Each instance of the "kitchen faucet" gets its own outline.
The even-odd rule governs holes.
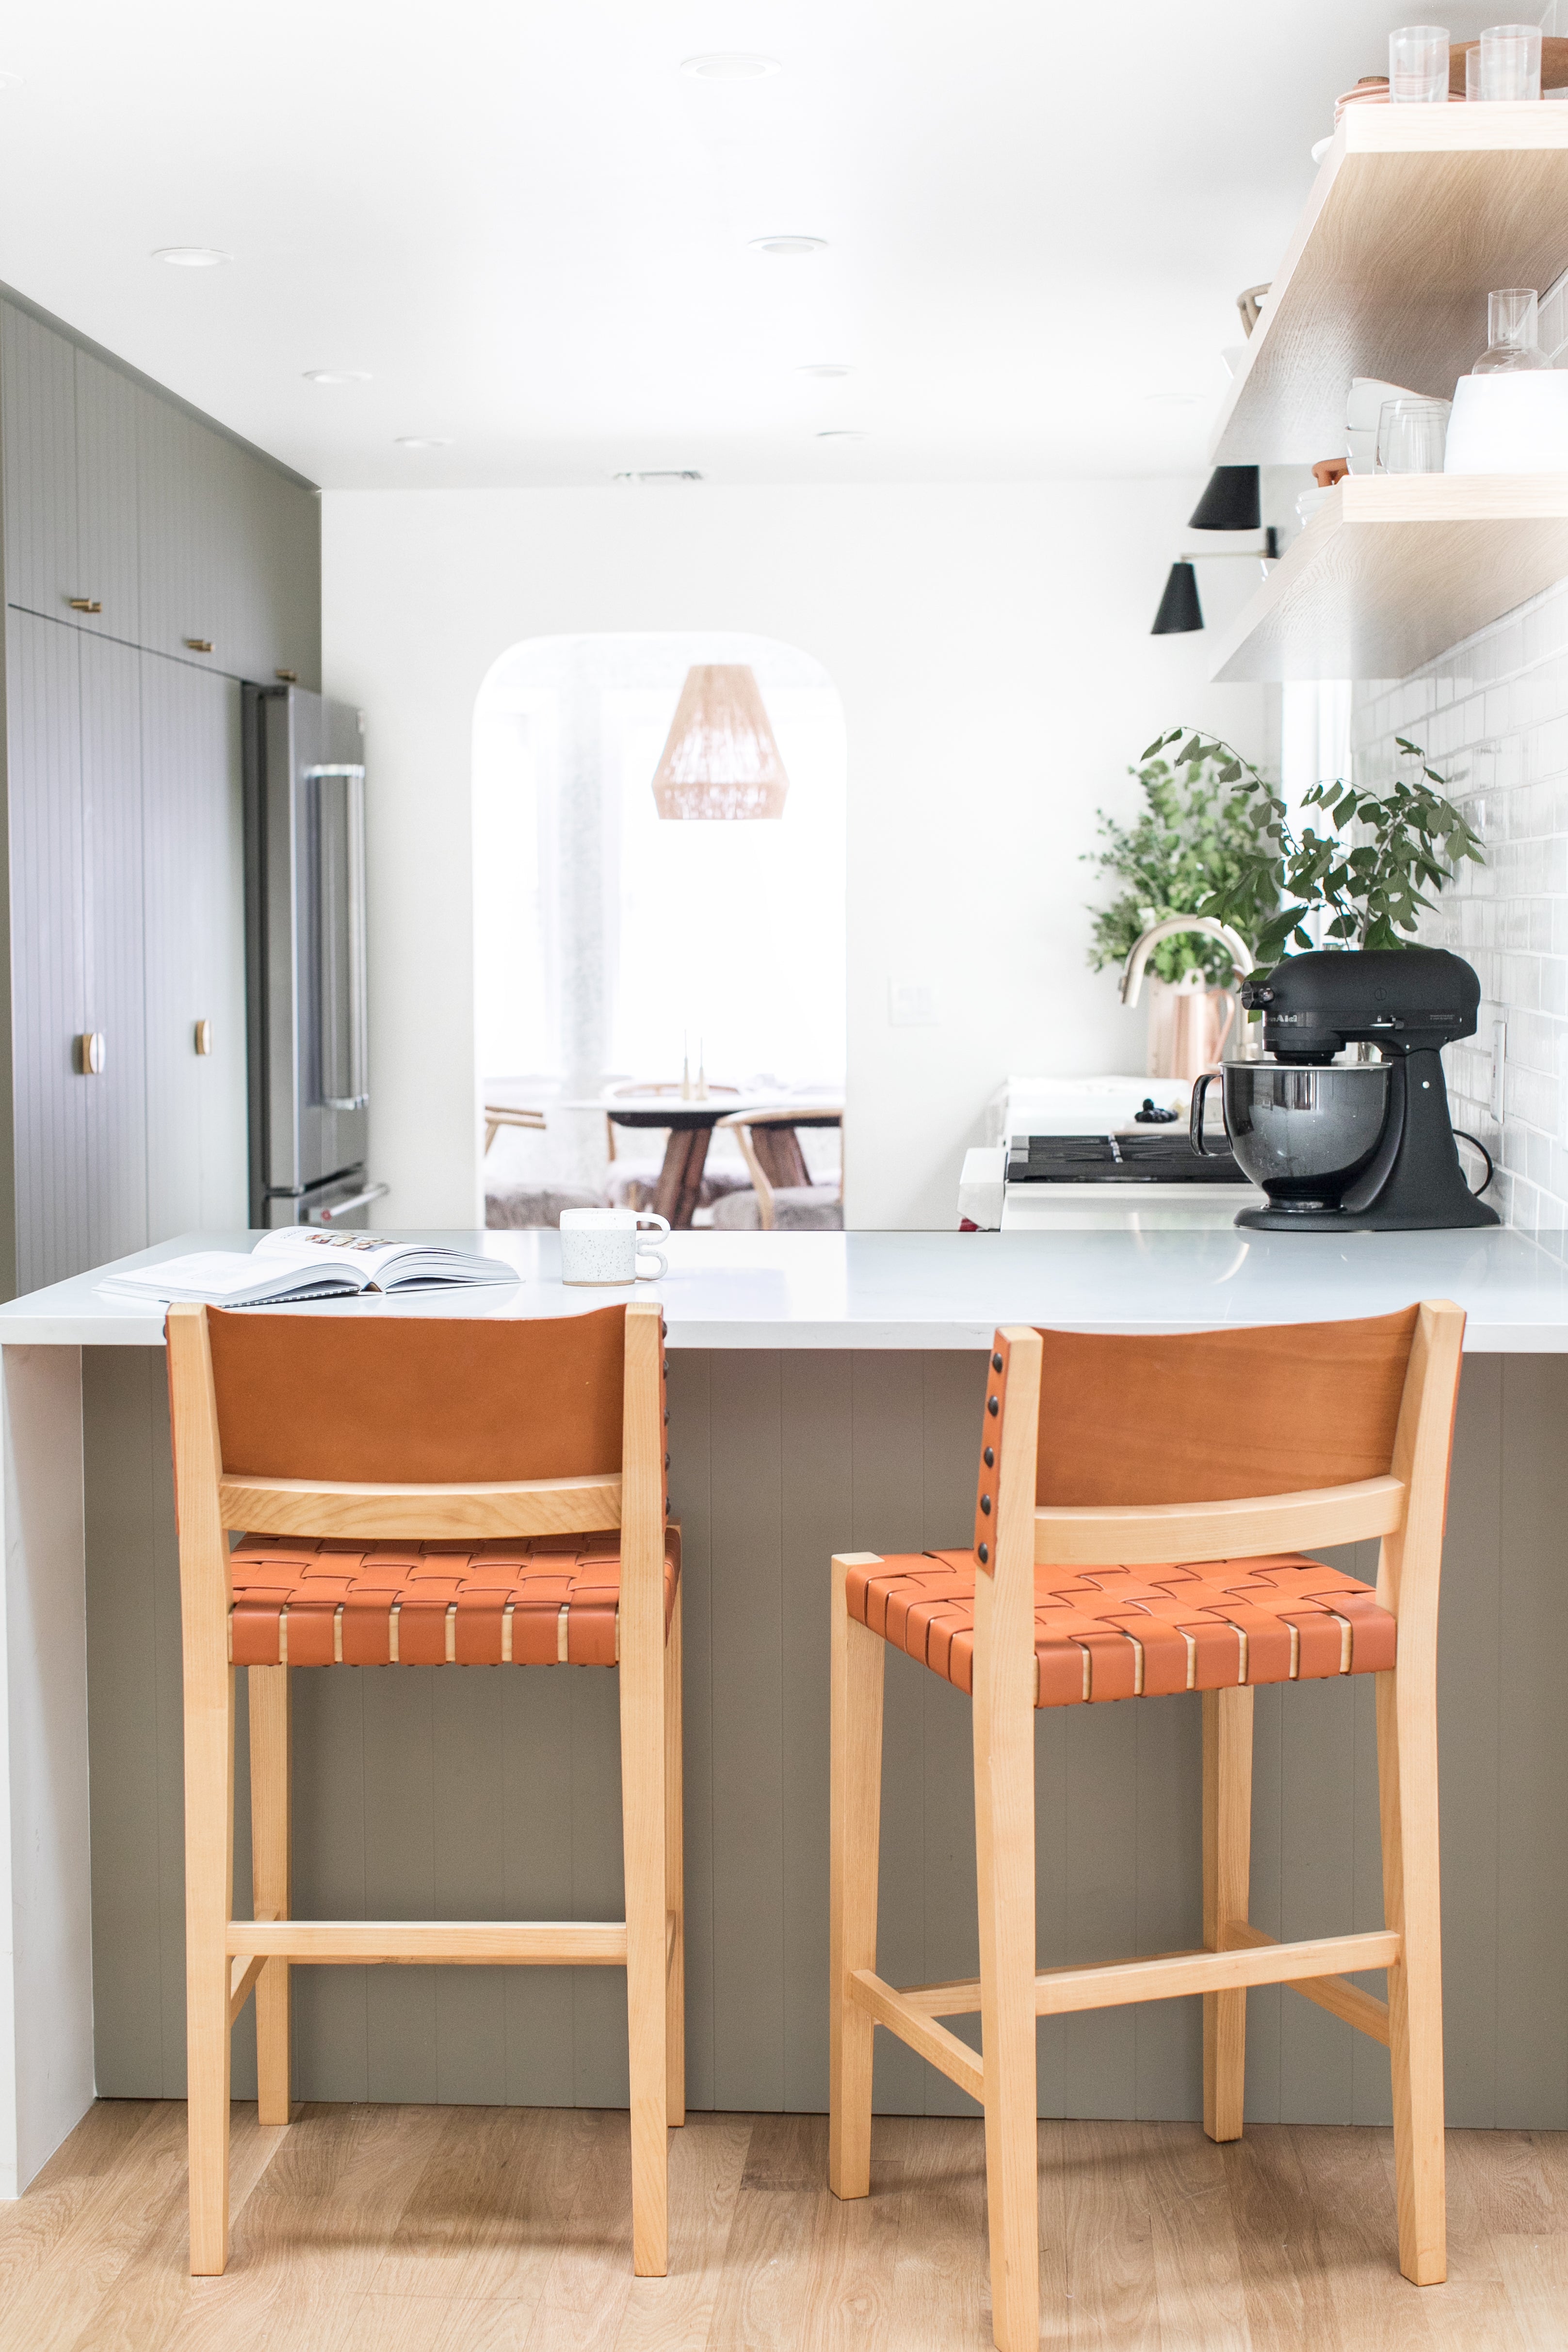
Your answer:
[[[1227,1039],[1237,1034],[1232,1057],[1246,1060],[1255,1057],[1255,1048],[1249,1024],[1240,1018],[1239,982],[1255,969],[1254,960],[1243,939],[1229,926],[1218,919],[1200,915],[1174,914],[1154,924],[1138,938],[1126,960],[1121,982],[1121,1001],[1124,1006],[1134,1006],[1139,1000],[1147,959],[1154,946],[1166,937],[1195,931],[1218,940],[1226,949],[1234,965],[1238,986],[1232,997],[1232,1008],[1215,1051],[1222,1054]]]
[[[1134,1007],[1139,1000],[1147,958],[1154,946],[1165,938],[1186,932],[1199,932],[1223,943],[1233,962],[1239,982],[1255,969],[1254,961],[1245,942],[1232,928],[1215,918],[1199,915],[1175,914],[1162,919],[1142,933],[1127,957],[1121,982],[1121,1001],[1124,1006]]]

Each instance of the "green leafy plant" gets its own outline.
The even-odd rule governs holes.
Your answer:
[[[1171,914],[1203,911],[1215,893],[1224,891],[1238,911],[1226,918],[1249,944],[1279,908],[1278,892],[1263,877],[1269,845],[1265,813],[1226,788],[1240,772],[1224,747],[1188,744],[1173,762],[1160,755],[1183,731],[1160,739],[1128,772],[1137,778],[1145,805],[1130,826],[1098,811],[1098,828],[1104,846],[1083,856],[1123,886],[1109,906],[1093,909],[1089,961],[1094,970],[1122,963],[1145,929]],[[1176,981],[1196,967],[1211,985],[1228,985],[1234,976],[1231,960],[1221,943],[1201,932],[1174,934],[1155,945],[1147,969],[1164,981]]]
[[[1258,905],[1260,893],[1270,893],[1275,911],[1250,936],[1260,965],[1270,965],[1291,945],[1306,950],[1318,943],[1304,926],[1310,914],[1324,909],[1323,940],[1358,949],[1395,949],[1412,943],[1422,914],[1434,910],[1429,891],[1440,891],[1454,879],[1461,862],[1485,863],[1483,844],[1446,793],[1448,780],[1427,764],[1423,748],[1404,738],[1395,739],[1401,756],[1417,764],[1416,780],[1397,779],[1378,792],[1337,779],[1314,784],[1302,797],[1303,809],[1322,809],[1332,831],[1321,834],[1312,824],[1292,830],[1286,803],[1254,765],[1225,742],[1193,734],[1176,755],[1178,760],[1207,759],[1253,816],[1255,846],[1245,852],[1236,878],[1219,882],[1198,910],[1237,924]],[[1145,757],[1159,755],[1187,730],[1178,729],[1150,746]]]

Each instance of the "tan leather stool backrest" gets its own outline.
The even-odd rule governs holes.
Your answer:
[[[306,1315],[209,1310],[208,1320],[224,1472],[293,1479],[406,1484],[583,1477],[622,1471],[626,1307],[620,1303],[580,1316],[535,1320]]]
[[[1390,1468],[1417,1311],[1415,1307],[1389,1316],[1329,1324],[1274,1327],[1173,1336],[1110,1336],[1043,1330],[1036,1504],[1071,1507],[1207,1502],[1336,1486],[1385,1475]]]

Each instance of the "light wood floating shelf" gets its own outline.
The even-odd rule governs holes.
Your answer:
[[[1218,680],[1401,677],[1568,574],[1568,474],[1522,476],[1351,476],[1343,482],[1293,542],[1220,644],[1213,677]]]
[[[1309,463],[1343,452],[1345,399],[1353,375],[1375,376],[1446,399],[1485,344],[1487,290],[1514,285],[1547,289],[1568,264],[1568,104],[1351,106],[1334,136],[1222,413],[1211,449],[1211,463]]]

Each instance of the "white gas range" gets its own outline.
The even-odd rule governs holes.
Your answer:
[[[967,1152],[958,1191],[961,1230],[1044,1231],[1082,1230],[1186,1230],[1230,1227],[1239,1208],[1260,1204],[1264,1196],[1242,1174],[1218,1132],[1211,1137],[1208,1155],[1200,1158],[1191,1150],[1186,1129],[1190,1087],[1186,1081],[1110,1076],[1083,1079],[1010,1079],[990,1107],[998,1139]]]

